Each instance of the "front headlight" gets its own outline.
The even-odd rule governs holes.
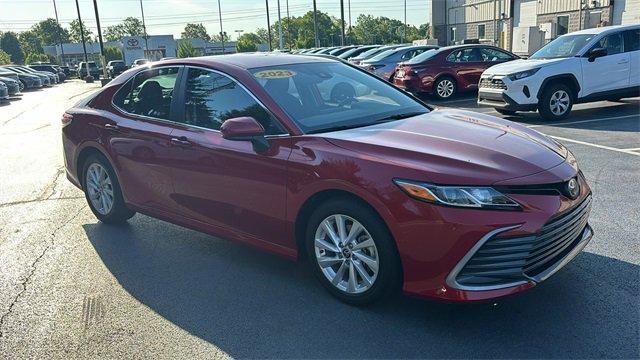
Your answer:
[[[509,79],[513,81],[514,81],[529,77],[533,75],[538,72],[541,68],[535,68],[537,69],[533,69],[508,75]]]
[[[398,179],[394,179],[394,183],[403,191],[408,195],[419,200],[431,203],[457,207],[480,208],[511,210],[521,210],[520,205],[514,200],[491,187],[444,186],[435,185],[424,183]]]

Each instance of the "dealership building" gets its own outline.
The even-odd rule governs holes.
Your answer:
[[[431,0],[431,11],[432,37],[438,40],[438,44],[442,46],[460,43],[471,40],[494,45],[525,55],[535,51],[545,43],[563,34],[583,29],[609,25],[632,24],[640,23],[640,0]]]
[[[126,37],[119,41],[105,42],[104,47],[115,47],[121,50],[125,61],[127,65],[131,65],[134,60],[145,58],[154,61],[166,57],[176,57],[178,45],[179,41],[190,41],[192,46],[203,55],[213,55],[236,52],[235,42],[225,42],[223,49],[223,44],[219,42],[211,42],[201,39],[175,40],[172,35],[149,35],[146,39],[142,36],[138,36]],[[62,60],[61,63],[66,64],[77,64],[84,60],[84,52],[82,43],[67,43],[60,45],[44,46],[44,52],[57,58]],[[86,43],[86,50],[89,61],[100,62],[100,48],[98,43]]]

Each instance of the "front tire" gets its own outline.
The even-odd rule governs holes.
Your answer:
[[[392,237],[380,217],[371,208],[350,199],[334,199],[321,204],[312,214],[307,222],[306,239],[307,251],[313,273],[328,291],[343,302],[353,305],[364,305],[372,303],[395,292],[400,284],[401,273],[399,257]]]
[[[456,82],[452,77],[445,76],[438,79],[434,85],[434,93],[437,98],[441,100],[446,100],[451,98],[455,96],[457,92],[457,86]]]
[[[101,222],[111,224],[120,224],[125,222],[136,213],[126,207],[117,177],[107,159],[101,154],[92,154],[85,161],[83,167],[83,187],[86,199],[92,212]]]
[[[545,119],[555,121],[562,120],[568,117],[571,111],[573,104],[573,92],[571,88],[561,83],[555,83],[557,84],[552,84],[545,89],[539,102],[538,107],[541,116]]]

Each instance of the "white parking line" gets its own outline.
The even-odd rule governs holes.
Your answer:
[[[630,151],[640,151],[640,148],[627,148],[629,149],[625,149],[623,150]]]
[[[638,156],[640,156],[640,153],[636,153],[631,151],[627,149],[622,149],[601,145],[595,144],[587,142],[560,137],[559,136],[547,135],[548,136],[555,139],[563,141],[570,142],[583,145],[609,150],[623,153]]]
[[[526,125],[527,127],[532,128],[548,126],[561,125],[565,125],[578,124],[594,122],[609,120],[620,119],[630,118],[635,117],[639,117],[640,119],[640,114],[632,114],[634,115],[630,115],[611,117],[601,118],[576,121],[568,122],[564,122],[544,124],[540,124]]]

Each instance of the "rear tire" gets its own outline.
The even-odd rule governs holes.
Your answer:
[[[448,76],[444,76],[435,81],[433,92],[436,97],[441,100],[447,100],[455,96],[457,92],[457,85],[455,79]]]
[[[400,260],[392,237],[381,218],[369,207],[350,198],[328,200],[317,207],[308,219],[305,240],[310,265],[314,274],[325,288],[334,296],[346,303],[353,305],[367,305],[397,292],[401,281],[401,271]],[[341,233],[339,223],[343,224]],[[326,231],[327,226],[333,231]]]
[[[82,184],[86,199],[92,212],[101,222],[111,224],[120,224],[124,223],[136,213],[127,207],[123,198],[121,189],[116,175],[108,161],[102,154],[91,154],[85,161],[82,168]]]
[[[555,83],[549,85],[543,92],[538,105],[538,109],[542,117],[547,120],[555,121],[562,120],[568,117],[571,111],[574,101],[573,90],[567,85],[560,83]]]
[[[503,115],[508,116],[512,116],[516,114],[516,111],[503,109],[495,109],[497,112]]]

